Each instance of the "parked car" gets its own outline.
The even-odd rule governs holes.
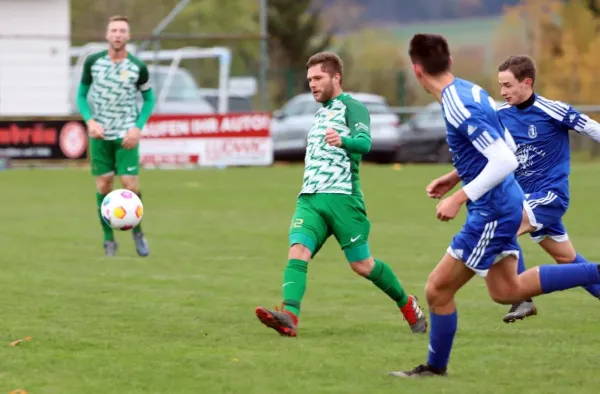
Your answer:
[[[397,153],[395,159],[398,162],[425,162],[448,163],[452,161],[452,155],[446,141],[446,126],[440,103],[436,102],[432,102],[410,119],[399,127],[399,140]],[[496,108],[503,103],[496,101]]]
[[[282,159],[299,160],[304,158],[308,133],[311,127],[314,115],[319,109],[321,104],[316,102],[311,93],[303,93],[292,98],[280,109],[273,112],[273,117],[271,125],[275,159]],[[399,138],[398,128],[399,118],[387,104],[384,97],[372,94],[347,92],[352,96],[363,103],[369,110],[371,119],[371,130],[372,148],[369,154],[365,156],[365,160],[390,161],[395,157]]]

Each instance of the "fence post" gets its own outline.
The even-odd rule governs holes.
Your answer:
[[[396,76],[397,90],[397,96],[398,106],[405,106],[406,104],[407,95],[406,88],[406,75],[405,71],[398,71]]]

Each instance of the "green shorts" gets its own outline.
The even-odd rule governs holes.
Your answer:
[[[354,195],[324,193],[316,194],[301,194],[298,198],[289,233],[289,245],[301,244],[310,249],[314,257],[324,244],[330,235],[334,235],[349,262],[361,261],[371,256],[368,245],[368,239],[370,231],[370,222],[367,216],[364,201],[362,197]]]
[[[91,171],[93,176],[100,176],[109,174],[137,176],[139,173],[139,143],[134,149],[125,149],[122,145],[122,139],[106,140],[90,138]]]

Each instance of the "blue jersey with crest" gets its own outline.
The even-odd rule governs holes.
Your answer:
[[[442,92],[442,107],[447,129],[447,142],[452,153],[452,160],[463,184],[467,184],[480,174],[488,161],[482,153],[487,147],[499,139],[503,139],[514,149],[514,142],[509,134],[505,132],[497,113],[494,100],[480,87],[466,80],[455,78],[452,84],[448,85]],[[522,210],[523,192],[512,173],[498,185],[490,190],[475,202],[469,201],[466,209],[500,214],[515,209]]]
[[[577,132],[583,130],[589,118],[581,114],[568,105],[558,101],[549,100],[536,94],[533,104],[522,110],[508,104],[504,104],[498,108],[498,114],[502,123],[511,134],[517,146],[517,155],[519,166],[515,174],[520,185],[526,193],[532,193],[544,191],[551,191],[557,194],[567,205],[569,198],[569,188],[568,179],[570,171],[570,159],[569,130],[574,128]]]

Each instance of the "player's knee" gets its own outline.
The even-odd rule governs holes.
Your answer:
[[[577,255],[574,249],[570,248],[567,248],[567,249],[558,253],[554,253],[553,256],[554,260],[559,264],[567,264],[571,263],[576,259]]]
[[[429,306],[441,306],[445,305],[453,299],[453,295],[446,291],[439,284],[431,274],[425,286],[425,294],[427,302]]]
[[[528,298],[521,294],[520,288],[515,286],[514,288],[509,287],[505,287],[501,289],[495,289],[492,291],[490,290],[488,291],[491,298],[494,302],[503,305],[510,305],[518,302],[524,300],[522,299]]]
[[[124,188],[133,192],[136,193],[138,192],[138,179],[137,177],[127,176],[128,177],[123,177],[121,178],[121,182]]]
[[[350,265],[353,271],[359,275],[365,277],[369,276],[373,270],[374,266],[374,262],[373,258],[369,258],[361,261],[353,262]]]
[[[312,253],[311,252],[309,248],[304,245],[296,243],[291,246],[289,251],[288,258],[289,259],[296,259],[306,261],[310,261]]]
[[[111,192],[112,190],[113,184],[113,180],[112,176],[107,176],[103,177],[100,177],[96,178],[96,183],[97,191],[101,194],[107,194]]]

